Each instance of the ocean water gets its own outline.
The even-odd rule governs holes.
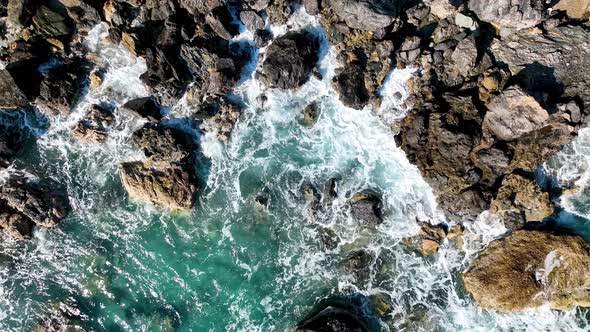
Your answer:
[[[122,186],[118,173],[118,163],[143,157],[126,142],[131,132],[142,125],[142,120],[119,114],[106,144],[85,144],[74,141],[69,132],[93,102],[104,101],[120,104],[129,99],[149,94],[139,79],[146,65],[123,49],[100,41],[105,28],[97,25],[88,38],[88,46],[110,67],[102,87],[88,94],[68,118],[47,117],[31,111],[1,111],[4,120],[27,129],[32,141],[17,159],[13,167],[56,180],[67,188],[73,213],[55,229],[37,229],[32,240],[25,243],[3,240],[0,244],[0,331],[26,331],[53,312],[65,312],[71,323],[89,331],[288,331],[326,298],[338,295],[359,303],[377,331],[587,331],[586,311],[578,309],[562,313],[543,308],[507,315],[479,309],[461,288],[458,276],[478,250],[507,230],[485,213],[466,229],[462,247],[446,242],[435,256],[424,258],[406,247],[402,239],[417,233],[416,217],[444,223],[431,190],[394,142],[390,127],[403,116],[402,102],[407,93],[404,82],[412,75],[413,69],[392,71],[380,92],[385,99],[380,109],[353,110],[342,106],[329,83],[338,64],[333,50],[323,38],[320,67],[323,79],[313,78],[298,91],[281,92],[267,89],[252,77],[257,61],[244,70],[244,78],[234,93],[246,106],[228,144],[218,141],[213,133],[199,136],[201,161],[194,168],[204,181],[193,210],[186,214],[172,213],[129,198]],[[376,227],[365,226],[352,218],[346,201],[357,191],[371,189],[384,193],[384,223]],[[585,157],[590,141],[583,133],[574,145],[546,167],[567,176],[571,167],[586,177]],[[332,178],[337,180],[337,196],[318,214],[311,214],[302,189],[310,183],[321,190]],[[342,269],[345,256],[361,248],[375,256],[366,274],[353,275]],[[316,20],[299,11],[287,27],[272,27],[276,34],[306,27],[324,35]],[[322,110],[317,123],[309,129],[298,124],[301,110],[311,102],[317,102]],[[563,203],[567,210],[583,219],[589,214],[583,189]],[[190,108],[182,100],[163,121],[185,127]],[[362,296],[379,296],[389,301],[388,314],[378,319]],[[340,242],[336,248],[326,248],[321,239],[326,229]],[[251,44],[251,35],[244,31],[234,42]],[[264,56],[264,49],[252,50],[253,56]]]

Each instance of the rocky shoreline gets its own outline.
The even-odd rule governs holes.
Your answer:
[[[130,100],[119,107],[98,103],[70,130],[73,138],[89,144],[105,144],[118,113],[132,114],[145,124],[129,137],[130,144],[144,155],[144,159],[120,163],[120,180],[131,198],[174,210],[189,211],[202,184],[194,172],[199,147],[187,130],[164,121],[164,111],[182,101],[196,111],[190,116],[196,130],[215,134],[223,142],[227,142],[243,108],[231,95],[251,60],[261,63],[253,75],[269,89],[296,90],[315,76],[322,77],[317,65],[320,57],[319,35],[306,29],[275,36],[270,26],[284,25],[299,7],[318,18],[343,67],[336,71],[332,84],[343,105],[356,109],[377,109],[382,101],[378,91],[393,68],[416,68],[418,72],[409,83],[410,97],[406,100],[407,116],[392,128],[397,143],[433,189],[439,205],[452,227],[420,221],[423,231],[406,243],[424,255],[434,254],[442,241],[459,239],[464,226],[487,210],[513,232],[489,245],[462,275],[466,290],[482,307],[508,312],[549,303],[555,309],[590,305],[590,294],[583,269],[590,261],[585,243],[578,237],[529,228],[542,222],[558,208],[556,190],[539,185],[535,174],[539,166],[575,138],[579,130],[587,125],[590,106],[590,2],[586,0],[511,0],[422,1],[334,0],[250,0],[244,1],[202,0],[61,0],[44,3],[24,0],[0,0],[0,30],[4,36],[0,43],[0,108],[8,112],[20,109],[36,109],[50,117],[66,117],[89,90],[99,88],[108,69],[83,42],[92,28],[102,23],[109,27],[105,42],[122,46],[145,61],[148,70],[139,77],[149,90],[149,96]],[[30,239],[34,227],[53,227],[66,217],[69,209],[66,190],[20,170],[10,170],[0,186],[0,229],[8,238]],[[299,330],[365,331],[367,325],[353,313],[330,305],[300,325]],[[383,222],[380,193],[366,191],[357,193],[349,203],[353,217],[373,227]],[[25,144],[14,127],[0,126],[0,167],[7,170]],[[322,191],[306,187],[304,195],[314,213],[323,210],[335,188],[332,182]],[[321,110],[313,103],[303,109],[301,125],[312,127]],[[355,253],[345,264],[353,274],[362,268],[363,253]],[[252,42],[233,40],[244,28],[253,34]],[[252,60],[253,49],[266,48],[262,57]],[[505,287],[512,279],[529,281]],[[547,271],[547,258],[557,267]],[[326,247],[337,245],[326,236]]]

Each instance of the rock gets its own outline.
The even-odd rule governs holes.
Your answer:
[[[27,104],[27,100],[26,96],[18,87],[12,78],[9,72],[5,70],[0,70],[0,108],[17,108],[23,106]]]
[[[33,226],[48,227],[53,227],[59,223],[69,212],[70,208],[67,196],[60,186],[51,180],[38,180],[30,178],[26,175],[21,173],[12,173],[0,187],[0,228],[17,239],[23,239],[30,238]]]
[[[586,19],[590,17],[590,0],[561,0],[553,6],[553,10],[559,10],[566,11],[568,16],[578,19]]]
[[[131,197],[146,201],[156,205],[170,208],[176,210],[186,210],[192,208],[192,197],[196,189],[191,176],[189,167],[180,165],[163,163],[151,165],[144,162],[131,162],[127,163],[122,163],[120,169],[121,180],[125,188]]]
[[[256,30],[254,36],[254,40],[256,47],[260,48],[265,47],[272,41],[273,37],[272,31],[259,29],[260,30]]]
[[[526,223],[534,221],[540,222],[546,217],[552,214],[555,208],[551,203],[547,192],[542,192],[540,188],[535,181],[516,174],[510,174],[503,179],[501,186],[491,203],[490,212],[500,218],[508,229],[514,230],[523,227]]]
[[[539,231],[521,231],[514,232],[506,238],[491,242],[479,255],[463,274],[464,286],[482,308],[492,309],[502,312],[512,312],[548,304],[552,309],[568,310],[575,306],[590,306],[590,271],[587,267],[590,263],[590,245],[578,236],[553,234]]]
[[[266,10],[266,12],[269,20],[272,25],[282,25],[287,24],[289,18],[293,12],[292,2],[287,0],[271,0]]]
[[[266,49],[266,57],[262,65],[262,69],[258,74],[259,79],[270,88],[289,89],[298,88],[309,80],[310,75],[318,60],[318,53],[319,43],[317,37],[311,33],[305,31],[303,32],[290,32],[275,39],[271,45]]]
[[[356,1],[350,0],[327,0],[327,6],[337,15],[346,22],[347,26],[351,28],[367,31],[373,31],[387,27],[393,23],[395,18],[399,15],[400,8],[406,1],[395,1],[391,2],[387,1],[369,0]]]
[[[363,72],[363,68],[357,61],[344,67],[334,78],[332,83],[334,88],[338,92],[340,101],[346,106],[356,109],[361,109],[368,104],[370,97],[368,90],[365,85]]]
[[[86,76],[90,72],[89,64],[85,59],[79,58],[75,58],[57,66],[49,69],[46,73],[43,74],[38,96],[35,101],[41,111],[50,114],[59,115],[67,115],[76,104],[83,86],[83,82]]]
[[[106,72],[105,70],[102,70],[98,69],[100,70],[95,70],[90,73],[89,76],[90,84],[89,82],[89,87],[92,89],[97,89],[102,83],[104,79]]]
[[[364,250],[360,250],[347,255],[344,262],[344,270],[349,273],[359,274],[370,267],[375,261],[375,257],[370,253]]]
[[[247,29],[251,31],[255,31],[257,30],[264,29],[265,25],[264,20],[254,11],[243,11],[241,12],[240,13],[240,19]]]
[[[308,14],[313,16],[319,14],[320,10],[320,3],[318,3],[322,0],[302,0],[303,8],[304,6],[305,10]]]
[[[461,76],[469,76],[475,69],[477,57],[477,48],[474,37],[470,36],[461,40],[457,45],[451,56],[451,58],[457,71],[459,72]]]
[[[497,26],[517,30],[529,28],[537,25],[541,23],[545,15],[545,8],[542,0],[470,0],[468,4],[469,9],[477,15],[480,20],[491,23]]]
[[[144,97],[131,100],[125,103],[122,107],[124,110],[133,112],[138,115],[151,121],[158,121],[162,119],[161,109],[161,105],[152,97]]]
[[[225,98],[213,101],[209,101],[200,107],[197,117],[203,122],[199,125],[201,130],[206,133],[213,133],[223,142],[227,143],[231,136],[233,130],[240,117],[241,109],[239,106]],[[207,115],[203,115],[204,112]]]
[[[317,102],[312,102],[304,108],[300,117],[299,118],[299,123],[305,127],[309,128],[315,125],[320,114],[320,108]]]
[[[469,29],[474,30],[477,28],[477,23],[470,17],[460,13],[457,13],[455,17],[455,24],[458,26]]]
[[[488,133],[500,140],[509,141],[518,138],[527,133],[545,126],[549,119],[549,115],[547,111],[541,107],[535,99],[524,92],[521,88],[513,87],[504,91],[499,95],[493,98],[487,106],[488,110],[484,118],[482,127],[484,133]]]
[[[430,7],[430,12],[435,16],[440,19],[445,19],[457,13],[457,8],[452,4],[450,0],[432,0]]]
[[[91,143],[104,143],[108,136],[108,128],[114,121],[114,117],[111,111],[100,105],[92,105],[91,108],[87,114],[74,128],[72,132],[73,137],[81,141]]]
[[[32,19],[35,26],[41,33],[48,37],[56,37],[68,35],[71,33],[71,29],[67,24],[64,17],[57,13],[53,11],[43,5],[38,8],[36,13]]]
[[[23,147],[25,135],[23,134],[23,130],[16,125],[11,123],[0,123],[0,169],[3,168],[8,167],[16,155]]]
[[[294,329],[294,332],[310,332],[317,331],[315,332],[327,331],[350,332],[368,332],[369,330],[365,322],[353,312],[346,309],[333,307],[334,306],[327,306],[318,313],[300,324]]]
[[[558,89],[563,89],[564,96],[573,97],[578,97],[583,101],[584,109],[590,109],[590,73],[587,69],[590,65],[590,32],[578,26],[564,26],[548,31],[546,35],[536,32],[523,31],[512,35],[502,41],[496,40],[492,43],[491,48],[497,60],[508,65],[513,75],[520,75],[533,81],[534,89],[544,91],[553,95],[559,93]]]
[[[420,253],[421,255],[426,256],[430,255],[438,251],[439,248],[445,239],[455,241],[455,244],[460,245],[462,240],[460,238],[463,232],[462,226],[458,224],[454,225],[450,228],[446,225],[442,224],[435,225],[425,222],[421,223],[421,224],[420,232],[415,236],[404,239],[404,243]]]
[[[155,162],[184,162],[192,156],[196,149],[196,145],[191,137],[186,133],[178,129],[165,127],[158,124],[147,123],[145,126],[134,133],[131,139],[132,144],[137,148],[141,150],[148,159]]]
[[[380,195],[371,191],[365,191],[354,194],[350,201],[352,215],[358,220],[369,225],[374,226],[382,223],[383,219],[383,211],[382,213],[383,204]]]
[[[212,11],[206,16],[205,20],[214,32],[220,37],[226,40],[230,40],[231,38],[239,33],[238,26],[233,24],[233,18],[227,6],[219,6]]]

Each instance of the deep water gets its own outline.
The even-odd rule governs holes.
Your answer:
[[[65,184],[74,212],[55,229],[37,229],[32,240],[25,243],[3,240],[0,244],[0,331],[26,331],[53,312],[66,312],[72,323],[90,331],[286,331],[310,313],[325,298],[338,294],[360,305],[376,330],[435,331],[587,331],[586,311],[557,312],[544,308],[508,315],[480,310],[461,289],[458,274],[478,250],[506,229],[485,214],[466,230],[464,244],[460,249],[445,243],[438,254],[425,258],[408,249],[401,240],[418,232],[416,217],[442,222],[431,190],[394,142],[390,125],[403,115],[402,100],[406,93],[404,83],[412,71],[393,71],[383,89],[384,103],[380,110],[351,110],[341,104],[329,84],[336,62],[332,51],[324,41],[321,80],[314,78],[297,92],[269,91],[252,78],[251,67],[234,95],[247,105],[229,143],[223,144],[211,134],[196,137],[201,141],[200,160],[195,169],[204,181],[192,213],[176,214],[130,199],[123,188],[118,173],[119,162],[142,158],[126,141],[130,134],[142,121],[120,113],[110,139],[106,144],[85,144],[75,141],[68,132],[93,102],[106,101],[117,103],[148,94],[138,77],[146,67],[122,48],[99,43],[102,28],[96,27],[87,42],[111,68],[100,90],[91,91],[68,118],[46,118],[33,112],[3,110],[2,119],[30,129],[31,141],[13,166]],[[384,193],[385,222],[377,227],[365,226],[352,218],[346,203],[353,193],[367,188]],[[337,180],[337,197],[318,215],[312,215],[303,194],[303,187],[312,184],[321,190],[332,178]],[[350,253],[363,248],[376,257],[367,273],[355,276],[344,271],[342,261]],[[320,104],[320,119],[311,129],[299,125],[300,111],[313,100]],[[165,122],[184,127],[192,110],[183,102],[171,109]],[[590,214],[583,189],[566,207],[582,219]],[[379,320],[362,295],[378,297],[389,302],[387,314]],[[294,29],[309,25],[322,34],[316,21],[299,12],[292,23]],[[336,248],[327,248],[321,238],[327,231],[340,242]],[[568,164],[561,159],[546,167],[555,170]],[[244,32],[235,42],[247,42],[251,36]]]

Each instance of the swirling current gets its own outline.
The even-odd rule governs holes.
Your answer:
[[[252,77],[257,60],[247,69],[234,97],[247,105],[228,143],[219,142],[214,134],[194,133],[200,142],[201,157],[195,170],[205,181],[190,214],[173,214],[129,198],[118,175],[119,162],[142,158],[127,141],[130,133],[141,125],[141,121],[120,113],[105,145],[81,143],[70,137],[70,129],[97,100],[117,104],[149,94],[139,78],[146,65],[123,48],[102,42],[105,27],[97,26],[88,37],[87,44],[110,68],[100,88],[89,92],[68,118],[46,117],[33,111],[1,112],[3,122],[25,128],[32,141],[13,166],[56,181],[66,186],[73,211],[57,228],[36,230],[33,239],[25,243],[5,240],[0,247],[0,331],[30,331],[38,320],[56,308],[71,314],[83,329],[91,331],[287,331],[303,318],[324,298],[338,294],[355,301],[355,295],[385,296],[390,304],[385,319],[372,319],[374,330],[399,331],[587,331],[586,312],[579,309],[563,312],[542,308],[511,314],[501,314],[480,309],[459,286],[458,275],[477,251],[506,229],[484,213],[477,222],[467,227],[461,248],[444,243],[437,256],[423,257],[404,246],[403,239],[418,232],[417,217],[444,222],[428,185],[394,142],[391,126],[402,117],[406,82],[413,70],[393,70],[381,91],[384,101],[379,110],[355,110],[344,107],[329,84],[337,61],[325,40],[321,65],[323,79],[313,78],[297,92],[278,92],[267,89]],[[563,198],[564,214],[577,221],[578,231],[590,237],[590,233],[582,228],[590,215],[588,188],[590,134],[586,132],[544,167],[562,181],[578,181],[581,191]],[[383,192],[385,221],[376,228],[365,227],[352,219],[346,203],[353,193],[368,188]],[[317,216],[311,216],[302,189],[308,183],[322,189],[331,179],[338,179],[337,198]],[[377,257],[366,274],[355,276],[342,271],[342,260],[348,253],[363,248]],[[191,109],[182,102],[168,111],[165,121],[171,125],[189,127]],[[313,101],[319,102],[321,113],[316,125],[309,129],[298,124],[300,110]],[[321,25],[304,13],[297,13],[289,24],[295,29],[310,25],[322,37]],[[326,248],[319,239],[326,228],[340,242],[336,248]],[[250,34],[244,32],[234,42],[252,46]],[[265,51],[252,48],[253,60]],[[287,27],[275,27],[276,34],[284,33]]]

